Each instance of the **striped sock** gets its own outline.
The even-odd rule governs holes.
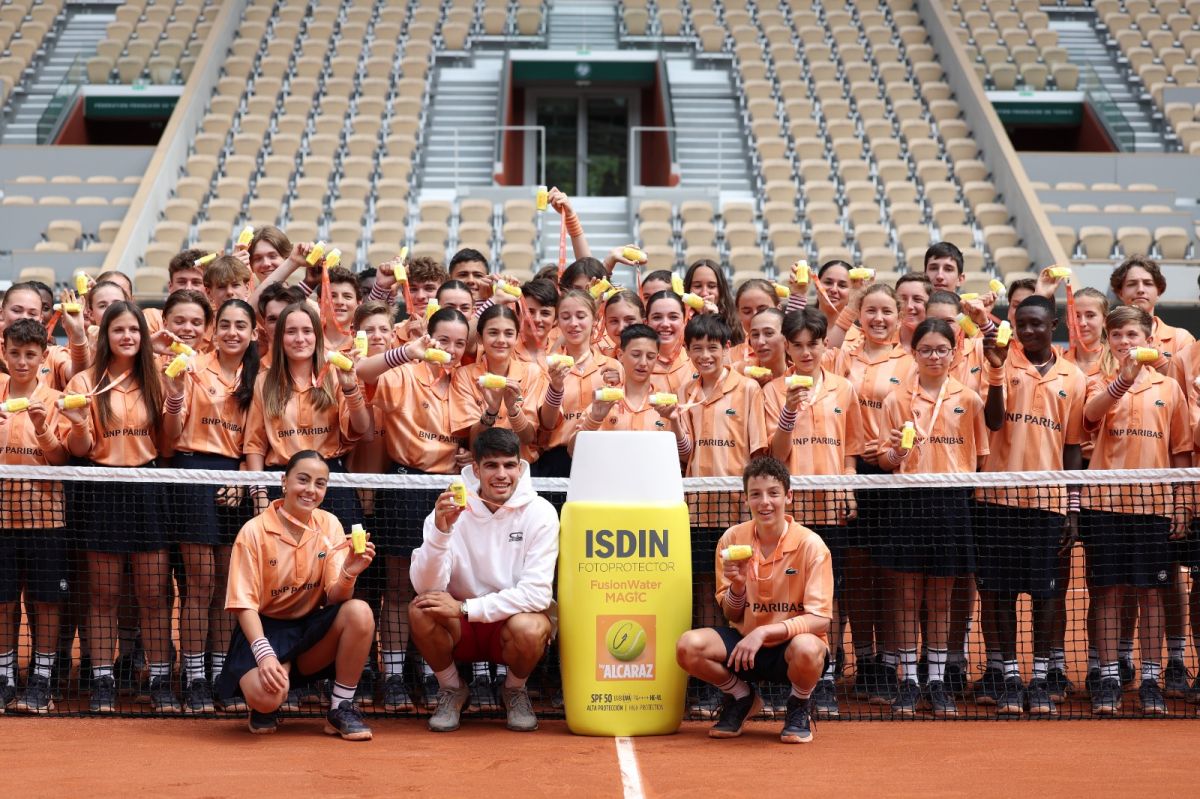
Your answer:
[[[223,672],[226,656],[224,652],[213,652],[211,656],[211,669],[214,682]]]
[[[790,696],[803,700],[806,700],[810,698],[813,690],[812,686],[806,689],[801,688],[792,682]]]
[[[382,650],[381,656],[384,672],[387,676],[402,675],[405,662],[405,650],[392,651]]]
[[[0,677],[7,678],[10,685],[15,685],[16,681],[15,677],[16,667],[16,654],[15,650],[9,650],[0,654]]]
[[[33,670],[35,675],[49,679],[51,676],[54,663],[57,654],[53,652],[47,653],[35,652],[34,657]]]
[[[1051,649],[1050,668],[1059,670],[1065,672],[1065,648],[1057,647]]]
[[[197,679],[203,679],[205,676],[204,659],[204,653],[194,654],[185,654],[183,655],[185,676],[188,684]]]
[[[332,684],[331,708],[338,708],[342,702],[347,701],[353,704],[357,684],[353,686],[347,686],[335,680]]]
[[[721,683],[715,685],[716,688],[724,693],[730,694],[736,699],[744,698],[750,694],[750,689],[749,684],[731,673],[728,679]]]

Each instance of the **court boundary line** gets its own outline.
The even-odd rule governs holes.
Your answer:
[[[644,799],[645,792],[632,738],[628,737],[616,737],[614,741],[620,768],[624,799]]]

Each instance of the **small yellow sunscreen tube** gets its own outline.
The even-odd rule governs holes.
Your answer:
[[[173,341],[169,348],[173,354],[191,357],[195,355],[195,351],[188,345],[182,342],[177,341]]]
[[[503,376],[490,373],[485,373],[478,378],[478,383],[481,388],[496,390],[503,389],[507,386],[507,380]]]
[[[186,370],[188,361],[187,356],[180,354],[175,357],[168,365],[165,370],[166,376],[173,379],[179,376]]]
[[[740,561],[750,559],[753,555],[753,550],[752,546],[746,545],[734,545],[721,549],[721,559],[733,561]]]
[[[341,250],[335,247],[326,254],[324,260],[324,268],[331,269],[340,265],[342,255]]]
[[[1139,363],[1153,363],[1159,360],[1160,354],[1157,349],[1146,347],[1136,347],[1132,353],[1135,361]]]
[[[703,311],[705,306],[705,300],[698,295],[693,293],[684,293],[681,299],[686,305],[696,311]]]
[[[653,406],[663,406],[674,405],[678,403],[678,397],[676,394],[664,392],[658,392],[650,394],[649,403]]]
[[[76,409],[85,407],[89,401],[89,397],[85,395],[71,394],[67,394],[56,401],[57,407],[61,410]]]
[[[204,267],[215,260],[219,256],[214,251],[213,253],[209,253],[197,259],[195,262],[195,267]]]
[[[369,347],[369,343],[367,334],[365,330],[360,330],[356,332],[354,345],[355,349],[360,355],[364,357],[367,355]]]
[[[965,313],[960,313],[955,319],[967,337],[973,337],[979,334],[980,330],[977,324],[969,317]]]
[[[80,313],[82,310],[81,304],[72,302],[68,302],[66,303],[57,303],[53,306],[53,310],[68,314]]]
[[[90,283],[88,275],[82,272],[78,272],[75,276],[76,293],[81,296],[85,295],[90,290]]]
[[[255,231],[254,227],[251,225],[247,225],[241,231],[236,241],[237,246],[243,248],[247,248],[253,239]]]
[[[806,286],[810,281],[810,271],[808,263],[804,260],[800,260],[795,263],[792,269],[794,282],[802,286]]]
[[[602,278],[588,288],[588,290],[593,299],[598,299],[607,291],[612,287],[610,282],[606,278]]]
[[[801,387],[802,388],[810,389],[815,385],[812,377],[808,375],[791,375],[786,377],[785,384],[787,388]]]
[[[550,366],[564,365],[571,369],[575,364],[575,359],[571,356],[560,353],[557,353],[547,356],[547,364]]]
[[[538,186],[535,193],[536,205],[538,211],[546,211],[548,207],[548,188],[545,186]]]
[[[446,351],[433,347],[426,349],[423,357],[426,362],[441,364],[445,364],[451,362],[451,355]]]
[[[916,432],[914,423],[910,421],[906,421],[903,426],[902,430],[901,449],[907,451],[911,450],[915,443],[915,438]]]
[[[311,266],[314,266],[318,264],[324,256],[325,252],[325,243],[322,241],[318,241],[312,248],[305,261]]]
[[[777,283],[774,283],[774,290],[777,298],[782,299],[789,299],[791,292],[790,288],[785,285]]]
[[[624,393],[623,389],[615,387],[605,387],[594,391],[594,401],[599,402],[615,402],[624,399]]]
[[[1073,273],[1069,267],[1061,266],[1052,266],[1045,270],[1048,276],[1053,279],[1069,279]]]
[[[772,370],[766,367],[760,366],[746,366],[743,371],[746,376],[755,379],[766,377],[770,377],[772,374]]]
[[[334,351],[328,351],[326,354],[326,360],[332,365],[342,371],[349,372],[354,369],[354,363],[351,358],[340,352]]]
[[[989,283],[989,290],[996,294],[998,297],[1002,296],[1007,292],[1004,284],[1000,279],[992,278]]]
[[[639,264],[647,262],[647,256],[645,252],[637,248],[626,246],[622,251],[622,255],[626,260]]]
[[[6,401],[0,405],[0,409],[7,413],[14,413],[28,409],[30,402],[29,398],[14,398]]]
[[[672,292],[678,295],[685,295],[685,287],[682,279],[678,276],[672,276],[671,281],[671,288]]]
[[[430,300],[427,304],[425,311],[425,320],[428,321],[433,315],[439,311],[441,307],[436,301]]]
[[[494,294],[504,293],[519,298],[523,296],[522,287],[499,279],[494,285]]]
[[[449,490],[453,495],[455,504],[461,507],[467,506],[467,490],[465,484],[462,479],[457,478],[449,485]]]
[[[362,554],[366,553],[367,534],[362,524],[356,523],[352,525],[351,536],[352,547],[354,554]]]
[[[866,280],[875,276],[875,270],[870,268],[860,267],[850,269],[848,274],[849,280]]]
[[[999,326],[996,335],[996,346],[1001,347],[1007,347],[1011,341],[1012,331],[1010,323],[1005,319]]]

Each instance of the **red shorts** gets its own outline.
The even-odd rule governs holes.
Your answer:
[[[501,632],[506,621],[484,622],[462,621],[461,626],[461,637],[453,652],[453,659],[457,662],[487,662],[503,664]]]

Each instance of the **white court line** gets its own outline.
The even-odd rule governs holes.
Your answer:
[[[634,748],[632,739],[628,737],[616,737],[615,743],[621,774],[623,789],[623,795],[625,799],[644,799],[645,794]]]

